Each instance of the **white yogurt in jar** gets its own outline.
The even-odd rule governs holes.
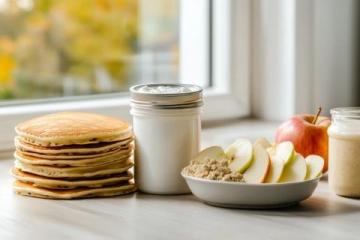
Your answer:
[[[202,103],[202,89],[196,85],[170,84],[148,84],[146,85],[138,85],[131,88],[131,113],[133,116],[133,127],[135,138],[135,179],[139,189],[144,192],[159,194],[175,194],[188,193],[189,189],[180,174],[181,171],[199,151],[200,145],[200,137],[201,125],[200,114]]]

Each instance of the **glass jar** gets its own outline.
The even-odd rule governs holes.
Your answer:
[[[328,130],[329,140],[329,182],[330,186],[338,195],[350,197],[360,197],[360,107],[348,107],[344,108],[336,108],[331,110],[332,123]]]
[[[149,193],[160,194],[176,194],[187,193],[190,191],[180,173],[181,171],[200,150],[200,137],[201,127],[200,114],[202,103],[202,88],[194,85],[176,84],[145,84],[131,87],[131,113],[133,117],[133,129],[135,137],[135,179],[139,190]]]

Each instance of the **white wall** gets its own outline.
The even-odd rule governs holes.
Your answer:
[[[355,61],[358,56],[360,43],[358,36],[360,29],[359,11],[360,9],[359,2],[355,0],[304,0],[300,1],[292,0],[274,0],[270,1],[262,0],[254,0],[252,4],[252,57],[251,98],[253,115],[268,119],[282,120],[294,114],[302,112],[315,112],[318,105],[324,108],[324,113],[328,113],[329,109],[336,106],[353,106],[359,103],[360,88],[358,70],[359,63]]]
[[[337,106],[349,106],[358,103],[355,98],[360,96],[360,86],[355,84],[360,81],[358,73],[360,65],[359,61],[355,64],[356,56],[359,52],[360,41],[355,34],[359,34],[360,26],[360,21],[359,17],[360,5],[358,0],[315,0],[314,29],[314,69],[313,80],[314,84],[313,93],[313,108],[319,105],[323,106],[325,111]]]
[[[292,79],[294,74],[293,62],[294,54],[294,12],[294,0],[283,1],[279,0],[264,1],[260,0],[254,0],[252,3],[252,42],[251,54],[252,58],[251,65],[252,70],[251,83],[251,93],[252,113],[257,116],[268,119],[282,119],[292,114],[294,102],[293,89],[293,83]]]

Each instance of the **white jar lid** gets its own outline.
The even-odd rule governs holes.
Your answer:
[[[186,84],[142,84],[130,87],[131,97],[131,103],[145,107],[158,108],[162,109],[185,108],[192,108],[202,106],[202,88],[196,85]]]

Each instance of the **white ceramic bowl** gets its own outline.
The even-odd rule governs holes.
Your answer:
[[[196,197],[209,204],[222,207],[241,208],[253,208],[257,209],[276,208],[290,206],[295,204],[310,197],[316,188],[320,178],[298,182],[281,183],[271,184],[255,184],[236,182],[230,182],[209,180],[188,176],[182,173],[181,173],[192,192]]]

